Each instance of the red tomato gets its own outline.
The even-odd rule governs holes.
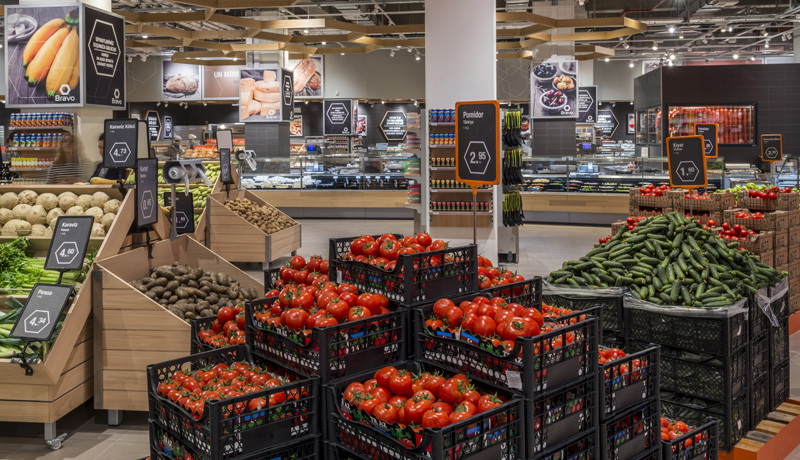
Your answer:
[[[447,426],[450,422],[448,413],[436,408],[432,408],[423,414],[422,420],[422,424],[423,428],[427,428],[442,427]]]
[[[440,299],[434,304],[433,311],[436,316],[442,319],[444,319],[448,310],[455,305],[450,299],[442,298],[444,299]]]
[[[362,252],[363,255],[369,258],[372,257],[377,257],[379,254],[379,246],[377,242],[372,241],[368,241],[363,245]]]
[[[461,328],[468,331],[473,331],[475,321],[478,317],[477,313],[468,313],[464,314],[463,319],[461,323]]]
[[[356,305],[357,303],[357,295],[350,292],[345,292],[339,295],[339,299],[345,302],[351,307]]]
[[[438,398],[444,402],[453,405],[459,404],[463,399],[464,394],[462,391],[464,386],[462,381],[454,378],[450,378],[444,382],[439,389]]]
[[[306,283],[308,279],[309,272],[310,271],[302,269],[304,270],[299,270],[295,272],[294,279],[295,282],[299,284],[306,284]]]
[[[453,328],[457,328],[461,325],[461,321],[463,316],[463,311],[459,307],[453,306],[447,310],[445,317],[445,322],[449,327]]]
[[[442,250],[447,248],[447,243],[446,243],[442,240],[433,240],[430,246],[431,251],[433,251]]]
[[[350,248],[350,252],[354,255],[357,256],[362,254],[364,244],[366,243],[366,240],[362,238],[358,238],[351,242]]]
[[[404,396],[408,397],[412,395],[412,375],[408,371],[400,369],[389,378],[389,388],[393,394]]]
[[[349,322],[356,321],[361,319],[370,317],[371,315],[368,309],[361,307],[351,307],[348,311],[347,319]]]
[[[339,324],[337,320],[334,317],[326,315],[319,318],[316,321],[315,327],[320,328],[322,328],[332,326]]]
[[[476,313],[480,316],[487,316],[493,319],[496,313],[502,310],[502,307],[494,304],[488,303],[481,303]]]
[[[391,366],[387,366],[377,371],[374,375],[375,380],[377,381],[379,385],[385,388],[389,388],[390,378],[398,372],[397,369]]]
[[[472,331],[478,335],[484,337],[490,337],[495,334],[496,327],[496,323],[493,318],[483,315],[478,317],[475,321]]]
[[[528,318],[536,322],[539,327],[543,326],[544,322],[544,318],[541,312],[534,308],[530,308],[523,311],[521,317]]]
[[[287,310],[284,323],[288,327],[292,329],[299,330],[305,327],[308,318],[308,314],[305,310],[298,308],[294,308]]]
[[[400,244],[396,240],[387,238],[381,245],[379,249],[381,257],[391,260],[396,260],[397,258],[398,252],[401,248]]]
[[[426,399],[422,396],[419,397],[415,396],[406,401],[404,406],[405,418],[408,424],[421,425],[423,414],[432,408],[433,401]]]
[[[439,399],[439,389],[446,380],[442,377],[437,375],[433,375],[424,381],[423,386],[424,390],[428,391],[435,397],[433,398]]]
[[[357,299],[357,305],[368,309],[371,315],[375,315],[380,312],[381,302],[380,298],[372,294],[364,293],[359,295]]]
[[[417,233],[416,237],[417,242],[424,247],[432,246],[431,245],[433,241],[431,237],[426,233]]]
[[[373,414],[377,420],[382,421],[388,425],[391,425],[397,422],[397,418],[398,416],[396,407],[388,403],[384,402],[374,407]]]
[[[225,306],[219,309],[217,316],[217,321],[221,324],[225,324],[229,321],[235,320],[235,314],[233,308]]]
[[[359,410],[361,410],[369,414],[373,414],[375,408],[383,402],[385,402],[371,395],[364,395],[361,399],[358,406]]]
[[[390,391],[386,388],[380,386],[370,390],[368,393],[374,397],[378,398],[383,402],[388,402],[392,395]]]

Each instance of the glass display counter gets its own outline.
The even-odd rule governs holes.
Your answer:
[[[683,136],[694,135],[694,123],[714,123],[718,124],[719,145],[756,145],[756,107],[752,104],[739,105],[679,106],[668,106],[669,136]]]

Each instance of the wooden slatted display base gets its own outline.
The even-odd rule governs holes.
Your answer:
[[[765,418],[736,445],[731,453],[720,452],[719,456],[720,460],[776,460],[786,458],[800,443],[800,402],[788,399]]]

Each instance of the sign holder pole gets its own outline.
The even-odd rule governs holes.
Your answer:
[[[473,206],[472,205],[473,211],[473,244],[477,244],[477,187],[473,186],[472,188]]]

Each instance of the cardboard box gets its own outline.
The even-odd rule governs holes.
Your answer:
[[[794,228],[796,227],[790,227],[787,232],[788,232],[789,244],[790,245],[800,244],[800,227]]]
[[[789,268],[789,266],[788,264],[780,265],[775,264],[774,266],[777,270],[781,271],[785,271],[788,272]]]
[[[763,252],[759,254],[755,254],[755,257],[762,262],[766,264],[774,267],[774,254],[773,250],[770,249],[769,251]]]
[[[800,260],[796,260],[794,261],[790,261],[789,264],[789,268],[788,272],[789,272],[790,279],[795,278],[799,279],[800,281]]]
[[[724,211],[724,219],[732,225],[738,224],[756,231],[780,231],[788,228],[789,217],[787,211],[782,211],[766,212],[763,219],[739,218],[735,217],[735,214],[742,211],[749,212],[747,209],[735,208]]]
[[[774,232],[766,231],[767,232],[762,232],[752,235],[748,235],[747,241],[739,241],[739,247],[740,247],[749,251],[756,255],[762,254],[768,252],[773,252],[774,248]],[[714,227],[712,231],[714,235],[718,235],[722,232],[722,227]]]
[[[789,254],[789,263],[791,264],[796,261],[800,263],[800,244],[795,244],[797,245],[790,245],[788,250]]]
[[[788,210],[789,216],[789,228],[791,228],[800,227],[800,209],[794,209],[792,210]]]
[[[749,190],[738,190],[736,207],[748,209],[752,211],[771,211],[782,210],[786,211],[797,210],[800,205],[800,195],[796,192],[788,193],[781,193],[777,194],[777,199],[773,200],[760,198],[753,198],[749,196]]]
[[[666,192],[661,196],[644,196],[640,195],[640,188],[631,188],[629,191],[629,203],[631,207],[636,206],[636,207],[665,208],[672,208],[672,199],[671,192]]]
[[[686,198],[686,190],[681,189],[677,189],[670,192],[672,199],[672,207],[675,209],[681,209],[687,211],[691,208],[694,211],[715,211],[720,212],[736,206],[734,192],[711,193],[708,197],[710,199],[690,199]]]
[[[621,228],[627,226],[627,222],[623,220],[620,221],[612,223],[611,228],[611,233],[612,235],[616,235]]]
[[[788,250],[785,249],[781,250],[775,249],[775,260],[774,264],[776,267],[783,266],[787,266],[786,270],[788,271],[789,260],[788,257]]]
[[[789,240],[788,231],[784,230],[781,230],[774,232],[774,244],[773,246],[775,250],[787,250],[790,245]]]

